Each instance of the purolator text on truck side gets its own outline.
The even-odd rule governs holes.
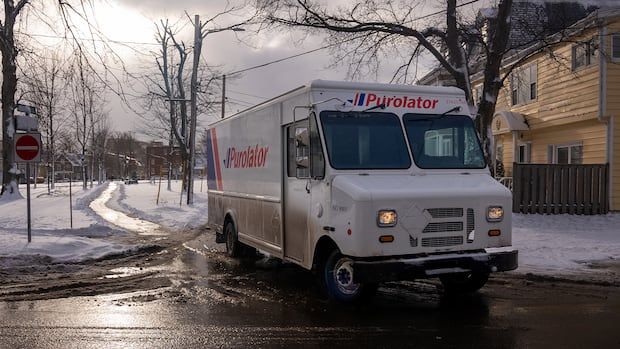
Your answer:
[[[229,255],[238,256],[260,250],[280,259],[317,271],[322,285],[331,299],[345,302],[357,300],[374,292],[378,283],[384,281],[439,277],[447,292],[473,292],[483,286],[492,272],[512,270],[517,267],[517,251],[511,247],[511,193],[490,176],[462,91],[455,88],[340,82],[316,80],[311,83],[211,125],[207,133],[207,146],[209,201],[208,221],[216,229],[218,242],[225,242]]]

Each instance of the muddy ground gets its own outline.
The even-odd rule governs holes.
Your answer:
[[[56,263],[44,260],[33,260],[29,263],[13,264],[5,260],[0,275],[0,347],[58,348],[119,347],[314,347],[459,347],[495,348],[554,347],[620,347],[620,334],[616,327],[620,320],[620,285],[615,281],[556,278],[510,273],[495,275],[480,292],[468,297],[451,298],[444,296],[441,286],[435,279],[384,284],[371,302],[353,306],[345,306],[329,303],[319,292],[312,274],[296,266],[267,259],[238,261],[228,258],[223,252],[223,246],[215,244],[213,235],[198,229],[171,233],[154,241],[151,237],[132,237],[128,243],[150,242],[148,246],[129,253],[81,263]],[[41,262],[49,263],[45,268],[32,267]]]

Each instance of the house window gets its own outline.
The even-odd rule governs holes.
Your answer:
[[[518,145],[518,149],[516,160],[519,163],[530,163],[531,161],[531,143],[524,143]]]
[[[512,105],[515,105],[529,103],[537,98],[537,64],[535,63],[521,68],[515,69],[511,77],[511,89]]]
[[[620,33],[614,33],[616,34],[612,34],[612,59],[615,60],[620,60]]]
[[[595,61],[595,53],[596,47],[593,39],[592,39],[585,42],[579,43],[572,47],[572,69],[575,70],[585,66],[592,65]]]
[[[581,164],[583,156],[583,146],[580,144],[569,144],[567,145],[557,145],[553,147],[554,151],[553,156],[554,163],[559,164]]]

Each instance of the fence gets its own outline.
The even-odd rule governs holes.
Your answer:
[[[565,214],[589,215],[604,214],[609,211],[608,200],[608,164],[583,165],[531,164],[521,164],[513,163],[513,212],[520,213]]]

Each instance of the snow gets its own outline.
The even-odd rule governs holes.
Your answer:
[[[126,233],[113,227],[100,224],[100,219],[87,209],[87,204],[100,194],[103,187],[99,186],[89,190],[81,190],[81,184],[75,183],[72,188],[73,194],[73,229],[71,229],[69,214],[69,183],[58,183],[54,192],[49,195],[46,186],[31,189],[32,235],[32,242],[28,244],[27,239],[26,199],[0,200],[0,265],[4,265],[8,259],[14,261],[16,256],[27,260],[31,256],[48,256],[57,261],[78,261],[95,258],[100,258],[106,255],[120,252],[134,248],[134,246],[122,245],[107,238],[124,234]],[[21,188],[21,192],[25,192],[25,188]]]
[[[133,215],[164,226],[171,229],[195,228],[207,223],[207,185],[206,180],[201,184],[200,179],[196,179],[194,186],[194,204],[190,206],[186,205],[186,194],[181,198],[181,181],[172,181],[171,191],[166,190],[167,184],[165,180],[161,183],[159,203],[157,203],[157,196],[159,185],[157,181],[153,182],[143,181],[136,185],[123,185],[120,189],[120,194],[118,200],[118,208],[123,211]]]
[[[0,268],[21,263],[38,263],[42,266],[51,261],[82,261],[130,251],[141,246],[128,244],[133,236],[141,236],[141,244],[160,239],[149,235],[164,235],[183,229],[200,227],[207,222],[207,203],[206,184],[196,180],[193,205],[185,205],[185,195],[181,204],[181,182],[173,181],[171,191],[167,190],[165,180],[161,185],[159,202],[157,204],[158,182],[144,182],[134,185],[111,182],[86,190],[81,190],[81,183],[74,183],[74,228],[70,228],[69,218],[68,183],[57,183],[57,188],[49,196],[45,185],[32,189],[33,243],[27,244],[26,227],[26,199],[0,199]],[[516,272],[556,276],[607,275],[599,263],[620,263],[620,214],[593,216],[547,215],[530,215],[514,214],[513,219],[513,246],[519,250],[519,267]]]
[[[105,220],[112,224],[121,228],[143,234],[156,234],[160,231],[160,226],[154,223],[137,218],[131,217],[119,211],[110,208],[105,204],[112,198],[112,194],[117,190],[118,184],[114,182],[111,182],[98,198],[92,201],[89,206],[93,211]]]
[[[612,214],[593,216],[559,215],[532,215],[514,214],[513,219],[513,246],[519,250],[519,268],[517,272],[550,275],[584,273],[597,272],[591,268],[593,262],[601,262],[620,261],[620,214]]]
[[[498,97],[493,95],[488,92],[486,92],[484,96],[486,102],[488,102],[494,104],[496,103],[497,98]]]

